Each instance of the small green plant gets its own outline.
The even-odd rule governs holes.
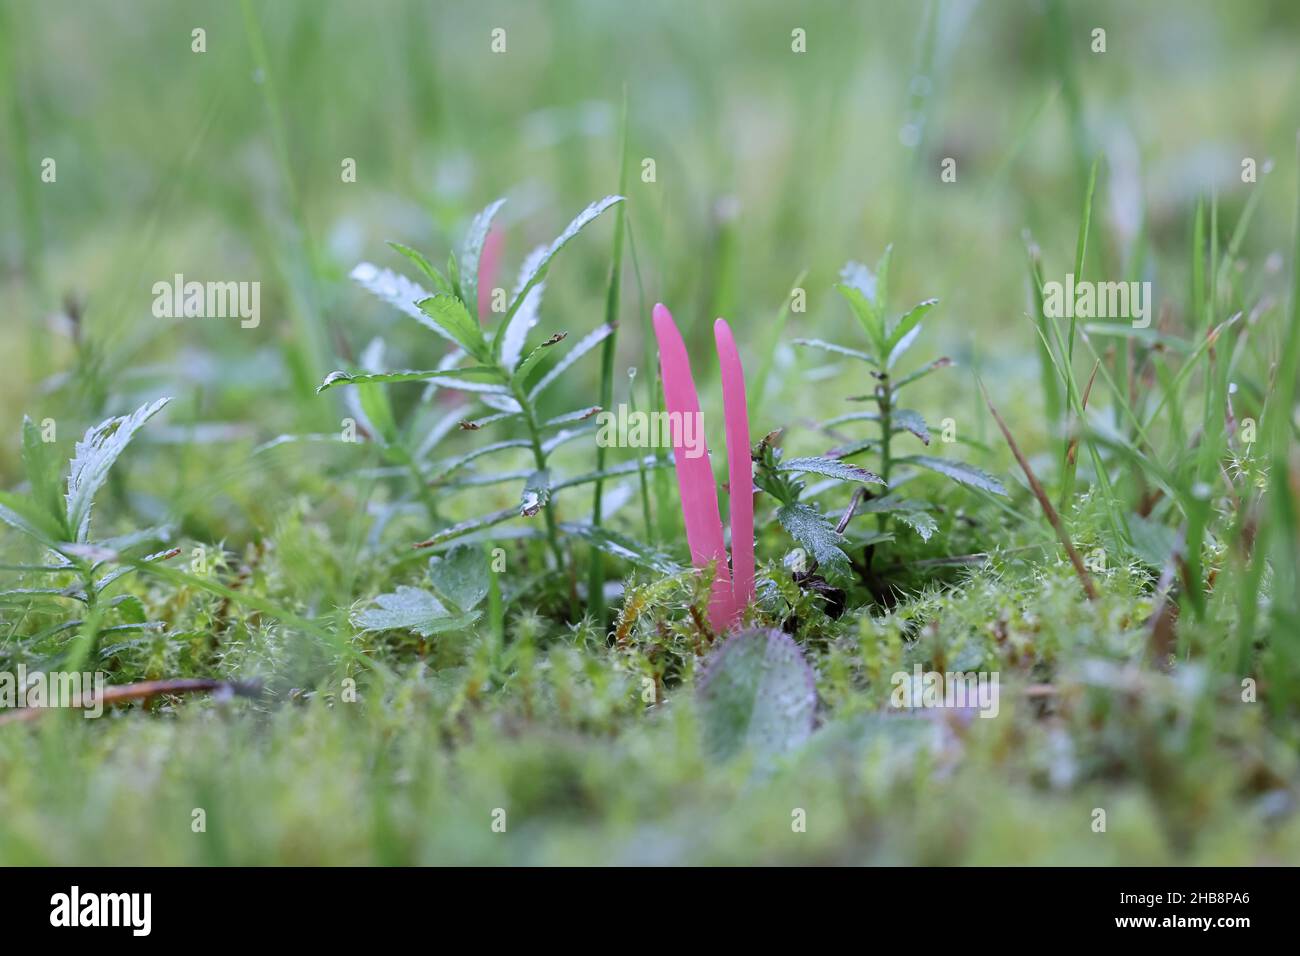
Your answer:
[[[474,547],[460,546],[450,550],[446,555],[432,558],[428,568],[429,589],[410,586],[399,586],[395,591],[376,596],[371,606],[359,609],[352,614],[352,624],[362,631],[411,630],[426,638],[449,630],[462,630],[474,624],[482,616],[478,608],[489,595],[491,581],[487,565]]]
[[[170,400],[163,398],[146,404],[126,416],[111,418],[88,430],[76,446],[65,483],[61,478],[59,466],[37,424],[24,417],[21,454],[30,491],[26,494],[0,491],[0,519],[36,543],[46,555],[39,564],[12,566],[8,569],[41,576],[48,586],[0,589],[0,605],[19,603],[30,613],[52,612],[62,618],[57,605],[68,599],[82,605],[82,616],[63,619],[30,638],[33,646],[69,631],[80,630],[81,639],[67,655],[76,665],[95,656],[101,636],[155,629],[161,625],[147,622],[141,602],[131,595],[108,596],[111,586],[136,570],[141,563],[166,559],[179,553],[175,548],[132,560],[129,552],[166,536],[164,529],[151,529],[122,536],[91,540],[91,520],[95,497],[109,478],[110,470],[138,430]]]
[[[560,523],[555,513],[554,496],[559,491],[657,464],[632,462],[568,478],[554,475],[548,459],[557,448],[588,433],[601,407],[594,405],[555,415],[544,414],[539,403],[544,393],[614,332],[606,322],[582,338],[556,362],[547,361],[568,334],[561,330],[528,349],[528,336],[538,321],[545,278],[555,255],[587,225],[623,198],[609,195],[580,212],[554,241],[535,248],[525,259],[507,309],[494,331],[483,328],[466,303],[477,302],[480,258],[493,220],[505,200],[496,200],[474,218],[458,258],[451,255],[445,274],[414,249],[394,244],[436,288],[434,293],[399,275],[363,262],[352,274],[358,282],[455,346],[432,371],[337,371],[327,377],[318,390],[348,383],[358,388],[363,411],[385,441],[394,441],[392,408],[379,386],[386,383],[419,381],[467,392],[488,408],[488,415],[460,421],[461,430],[476,431],[506,422],[520,426],[522,435],[487,444],[464,454],[428,463],[414,462],[415,474],[435,492],[464,486],[457,481],[466,465],[483,457],[517,448],[531,453],[533,464],[528,470],[473,476],[473,485],[520,480],[519,504],[440,529],[417,546],[440,546],[518,517],[544,516],[546,537],[557,567],[565,566],[560,534],[574,534],[607,551],[626,558],[628,549],[612,533],[588,524]]]
[[[845,413],[820,423],[824,430],[855,422],[876,422],[878,435],[842,444],[827,451],[827,457],[843,461],[871,451],[878,455],[880,481],[886,486],[882,496],[858,496],[863,500],[848,514],[871,513],[878,515],[880,535],[887,534],[891,515],[927,541],[938,528],[925,503],[899,496],[894,490],[920,468],[942,474],[955,482],[997,495],[1007,495],[1002,483],[992,476],[962,461],[919,454],[897,454],[893,438],[907,432],[927,446],[931,443],[930,428],[921,413],[898,404],[901,390],[935,371],[952,365],[951,359],[942,356],[900,376],[895,370],[899,361],[914,344],[921,331],[921,321],[939,301],[929,298],[895,318],[888,311],[888,284],[891,248],[887,248],[874,271],[856,261],[847,263],[835,288],[844,297],[868,340],[869,352],[818,339],[795,339],[795,344],[865,363],[875,384],[870,393],[848,398],[855,402],[870,402],[875,409]]]
[[[835,524],[804,500],[807,489],[801,475],[814,475],[836,482],[851,482],[880,485],[884,483],[881,477],[861,467],[829,457],[815,456],[783,460],[783,450],[776,445],[780,432],[774,431],[763,438],[752,451],[755,487],[776,499],[778,506],[775,516],[778,522],[812,560],[811,565],[796,555],[790,559],[791,569],[797,573],[810,573],[820,567],[833,577],[843,577],[849,573],[849,560],[843,549],[846,543],[843,534],[847,519]],[[864,496],[859,492],[855,492],[854,504]]]

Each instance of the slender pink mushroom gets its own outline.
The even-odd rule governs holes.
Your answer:
[[[754,545],[753,476],[744,374],[732,332],[724,319],[718,318],[714,324],[715,341],[719,357],[723,395],[726,442],[728,453],[734,615],[737,620],[755,596],[754,574],[755,568]]]
[[[743,370],[731,331],[723,319],[716,320],[715,337],[721,364],[728,454],[733,561],[728,564],[713,473],[707,454],[692,458],[687,455],[683,431],[687,415],[702,423],[699,401],[685,345],[669,310],[659,303],[653,309],[653,323],[660,350],[665,406],[669,414],[676,469],[688,544],[694,566],[701,568],[717,563],[709,607],[710,624],[720,633],[736,625],[754,596],[753,490]]]

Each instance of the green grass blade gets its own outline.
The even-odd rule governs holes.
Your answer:
[[[626,200],[616,208],[610,275],[605,307],[605,324],[614,330],[602,343],[600,406],[607,410],[612,410],[614,365],[616,350],[621,284]],[[603,625],[605,618],[605,605],[603,592],[604,574],[604,553],[598,548],[591,548],[588,580],[588,597],[590,613]],[[628,148],[628,113],[626,85],[623,92],[620,132],[618,194],[625,196],[627,192]],[[602,526],[603,477],[594,481],[591,526],[598,531]],[[607,448],[598,444],[596,450],[597,473],[604,469]]]

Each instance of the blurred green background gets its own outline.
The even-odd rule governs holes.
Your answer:
[[[796,334],[861,346],[856,325],[831,286],[846,259],[872,262],[893,242],[892,300],[899,306],[939,296],[916,355],[952,355],[961,367],[920,383],[912,400],[932,423],[951,416],[979,465],[1007,479],[1015,467],[976,390],[978,373],[1032,459],[1050,455],[1027,277],[1026,242],[1041,249],[1046,278],[1062,278],[1073,261],[1088,168],[1101,157],[1088,272],[1153,282],[1158,321],[1190,339],[1198,326],[1185,312],[1195,204],[1213,194],[1225,238],[1255,191],[1266,189],[1241,250],[1237,301],[1286,301],[1300,106],[1300,6],[1289,2],[527,2],[0,2],[0,488],[20,486],[20,418],[55,419],[63,453],[88,426],[161,394],[176,398],[121,459],[99,520],[105,533],[173,519],[182,541],[218,544],[259,569],[257,585],[300,614],[322,619],[410,577],[413,564],[382,564],[370,547],[365,450],[297,445],[251,455],[275,435],[338,432],[347,389],[316,395],[315,385],[383,335],[389,368],[433,368],[446,343],[357,288],[347,275],[360,259],[414,274],[385,240],[405,242],[441,264],[479,208],[504,195],[505,277],[528,251],[618,184],[619,115],[626,90],[631,168],[616,399],[623,400],[628,366],[646,367],[649,305],[668,303],[690,344],[714,449],[721,447],[711,321],[728,317],[749,371],[773,363],[766,395],[750,396],[753,435],[835,413],[868,384],[788,345]],[[227,607],[185,588],[140,584],[139,596],[172,630],[122,655],[131,676],[196,672],[267,676],[279,705],[316,685],[312,707],[276,707],[237,723],[197,703],[174,720],[48,721],[41,733],[0,738],[0,859],[183,862],[755,862],[1254,862],[1296,857],[1294,730],[1240,707],[1211,712],[1194,678],[1153,673],[1142,697],[1089,697],[1066,725],[1018,701],[974,731],[961,766],[913,747],[911,726],[879,724],[859,671],[976,646],[1007,665],[1100,656],[1136,660],[1152,600],[1146,576],[1118,574],[1099,605],[1085,605],[1063,560],[978,577],[963,594],[921,593],[898,615],[861,614],[815,650],[823,705],[838,720],[789,776],[756,785],[745,767],[710,767],[697,751],[689,707],[643,715],[634,672],[596,635],[526,613],[512,621],[509,684],[488,715],[466,705],[472,635],[391,655],[402,678],[375,691],[365,718],[323,703],[328,653],[243,607],[224,646]],[[539,331],[584,333],[602,322],[612,225],[607,214],[565,250],[550,275]],[[152,285],[174,277],[261,282],[261,321],[154,318]],[[1023,529],[994,512],[979,533],[962,529],[963,490],[943,487],[952,537],[928,543],[927,556],[1047,540],[1026,494]],[[583,361],[557,388],[556,411],[595,402],[599,364]],[[508,798],[525,822],[509,847],[486,830],[485,810]],[[1264,381],[1281,310],[1251,340],[1249,374]],[[496,487],[452,506],[451,515],[514,505],[517,488]],[[823,821],[807,842],[790,843],[788,807],[802,801]],[[808,308],[774,336],[777,311],[804,270]],[[1099,841],[1080,823],[1101,798],[1112,802],[1115,840]],[[209,807],[213,839],[184,843],[192,806]],[[428,530],[418,519],[388,534],[401,553]],[[420,385],[390,389],[403,413],[417,404]],[[811,430],[791,430],[792,447],[823,452]],[[1259,183],[1242,183],[1243,158],[1257,160]],[[956,182],[940,181],[943,159],[956,160]],[[343,160],[356,160],[356,183],[340,180]],[[505,29],[506,53],[490,50],[495,28]],[[57,181],[41,182],[44,159],[56,161]],[[474,447],[475,435],[452,434],[453,449]],[[1080,525],[1101,523],[1087,499]],[[585,493],[560,505],[586,512]]]

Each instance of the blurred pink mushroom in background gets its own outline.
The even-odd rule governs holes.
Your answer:
[[[504,243],[504,233],[499,227],[493,226],[485,240],[480,257],[477,288],[477,303],[478,315],[481,322],[487,319],[491,311],[491,297],[500,265]]]

